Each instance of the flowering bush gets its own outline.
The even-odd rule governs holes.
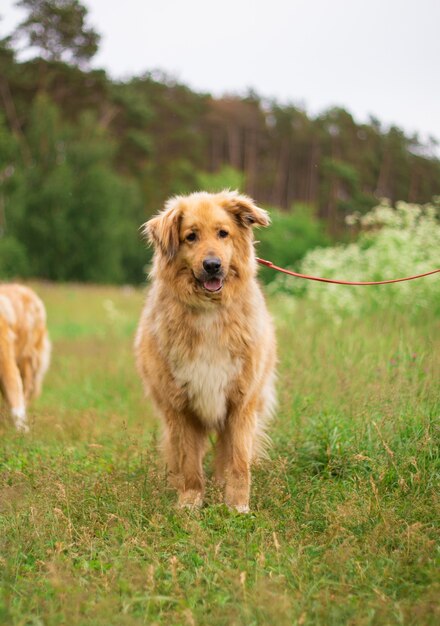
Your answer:
[[[357,241],[348,245],[314,249],[305,256],[300,269],[302,273],[331,278],[365,281],[385,280],[422,273],[440,267],[440,198],[436,198],[432,204],[422,206],[398,201],[394,209],[387,201],[383,201],[364,216],[352,215],[346,219],[350,225],[360,224],[361,231]],[[415,308],[430,307],[440,311],[440,274],[397,284],[362,287],[344,286],[317,283],[281,276],[274,281],[272,289],[299,295],[305,295],[309,298],[320,302],[323,308],[333,314],[349,313],[353,314],[391,306],[407,307],[412,312]]]

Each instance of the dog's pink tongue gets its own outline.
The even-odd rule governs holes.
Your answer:
[[[222,280],[219,278],[214,278],[209,280],[208,280],[203,283],[204,287],[209,291],[213,292],[217,291],[221,288],[222,284]]]

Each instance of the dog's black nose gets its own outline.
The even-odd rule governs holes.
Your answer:
[[[203,262],[203,266],[206,272],[210,274],[214,274],[218,272],[220,270],[221,266],[221,260],[217,257],[207,257]]]

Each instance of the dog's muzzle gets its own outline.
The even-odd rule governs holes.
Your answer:
[[[219,292],[222,288],[224,279],[221,260],[217,257],[213,256],[209,256],[204,259],[203,264],[203,273],[198,279],[205,290],[211,293]]]

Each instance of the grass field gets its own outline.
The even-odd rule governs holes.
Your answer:
[[[277,323],[280,352],[279,377],[279,408],[272,430],[271,458],[254,471],[251,515],[241,516],[225,508],[212,484],[208,487],[207,506],[197,513],[177,510],[156,451],[158,427],[134,370],[131,342],[144,295],[139,290],[96,287],[35,285],[47,306],[54,354],[42,397],[30,410],[32,426],[29,436],[16,434],[3,413],[0,428],[0,623],[24,626],[83,625],[298,625],[440,624],[439,523],[440,322],[427,311],[413,318],[405,311],[390,311],[372,319],[349,319],[337,325],[302,301],[296,308],[281,300],[270,301]]]

